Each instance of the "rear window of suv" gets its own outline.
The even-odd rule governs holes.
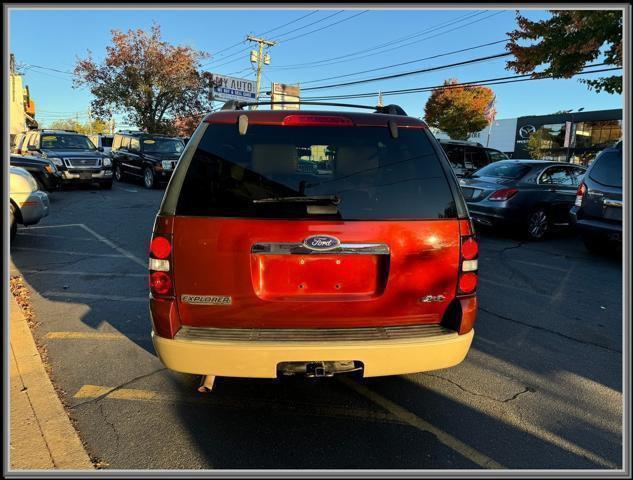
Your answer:
[[[398,138],[392,138],[387,127],[304,127],[249,125],[246,135],[239,135],[237,125],[212,124],[206,130],[194,154],[184,180],[176,208],[176,215],[266,218],[282,219],[321,218],[348,220],[427,219],[453,218],[457,216],[455,201],[438,155],[425,132],[416,128],[400,128]],[[283,197],[307,197],[317,199],[307,202],[278,201]],[[327,212],[315,214],[314,203],[324,207]]]
[[[597,157],[589,172],[589,177],[593,180],[603,185],[622,188],[622,155],[621,151],[610,150],[601,152]]]

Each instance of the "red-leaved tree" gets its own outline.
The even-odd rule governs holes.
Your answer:
[[[207,74],[201,71],[200,60],[209,57],[207,53],[185,46],[174,46],[162,40],[159,25],[153,25],[150,32],[139,29],[126,32],[112,30],[112,44],[106,48],[106,56],[102,63],[95,62],[90,51],[87,58],[79,59],[74,71],[76,76],[75,87],[87,85],[93,95],[92,110],[97,117],[109,117],[112,111],[124,113],[127,122],[151,133],[174,133],[174,118],[198,117],[210,108],[208,93],[209,78]]]

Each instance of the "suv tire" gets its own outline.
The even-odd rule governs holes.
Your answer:
[[[124,175],[120,167],[120,165],[116,164],[114,167],[114,177],[118,182],[122,182],[124,179]]]
[[[581,235],[584,244],[586,248],[590,253],[597,254],[604,253],[607,251],[608,243],[607,238],[603,235],[598,234],[594,233],[584,233]]]
[[[10,204],[10,242],[13,243],[17,233],[17,221],[15,213],[15,208],[13,204]]]
[[[533,240],[541,240],[545,237],[549,230],[550,220],[548,213],[544,208],[536,208],[528,214],[526,225],[526,234],[528,239]]]
[[[143,175],[143,183],[146,189],[152,189],[156,187],[156,179],[153,170],[149,167],[145,167]]]

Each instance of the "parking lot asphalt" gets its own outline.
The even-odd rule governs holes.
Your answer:
[[[151,228],[164,190],[149,191],[134,183],[116,183],[110,192],[85,188],[53,193],[50,216],[34,227],[20,229],[12,249],[12,275],[21,274],[30,290],[37,326],[33,335],[47,350],[52,377],[92,457],[115,469],[461,469],[466,468],[559,469],[622,469],[622,268],[620,256],[591,256],[574,234],[564,232],[539,243],[525,243],[507,236],[485,232],[480,236],[480,307],[473,345],[465,361],[454,368],[412,375],[367,379],[340,377],[328,379],[258,380],[219,378],[212,394],[196,393],[198,378],[164,370],[151,345],[146,264]]]

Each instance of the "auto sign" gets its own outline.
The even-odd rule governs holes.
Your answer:
[[[233,100],[244,101],[253,101],[257,99],[256,84],[254,80],[243,79],[217,74],[212,74],[210,82],[210,95],[212,100],[225,101]]]

